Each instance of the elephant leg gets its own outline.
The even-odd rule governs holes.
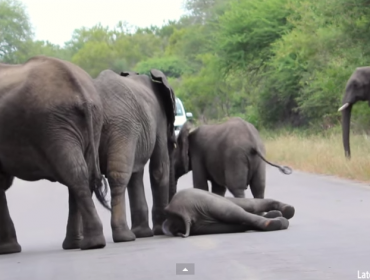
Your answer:
[[[197,189],[206,190],[204,191],[209,191],[209,189],[207,177],[207,173],[204,166],[203,166],[202,162],[198,157],[197,155],[192,155],[191,161],[192,167],[192,171],[193,187]]]
[[[112,210],[111,217],[111,223],[113,242],[119,242],[134,241],[136,237],[134,233],[129,228],[127,224],[126,205],[126,189],[132,174],[132,169],[134,162],[135,152],[132,148],[134,145],[125,144],[121,143],[117,143],[117,145],[111,145],[108,152],[109,156],[107,167],[107,175],[111,193],[111,206]]]
[[[292,206],[273,199],[243,198],[239,198],[225,197],[230,201],[231,201],[242,208],[249,213],[258,214],[262,212],[268,212],[277,211],[281,212],[283,217],[290,219],[294,216],[295,210],[296,209]],[[274,214],[269,214],[272,215]]]
[[[78,229],[77,222],[73,219],[78,219],[78,212],[82,217],[82,233],[83,237],[80,243],[80,247],[82,250],[104,248],[106,245],[102,223],[99,217],[92,198],[92,190],[90,184],[90,175],[88,169],[88,163],[86,162],[81,149],[77,146],[67,144],[60,148],[60,146],[50,153],[53,155],[53,159],[56,164],[55,167],[60,178],[60,182],[65,185],[68,186],[72,203],[70,205],[70,209],[77,204],[77,210],[72,208],[71,219],[69,219],[70,227],[71,232],[66,232],[76,236]],[[74,228],[74,234],[72,234],[72,228]]]
[[[242,164],[238,158],[234,158],[233,162],[229,162],[229,164],[227,164],[227,168],[225,171],[225,175],[226,185],[228,189],[232,194],[234,197],[243,198],[245,197],[245,190],[247,186],[247,182],[248,170],[245,164]]]
[[[13,177],[1,173],[0,178],[0,254],[5,254],[18,253],[23,250],[18,242],[15,227],[10,215],[7,203],[6,193],[5,193],[7,189],[11,186],[13,181]]]
[[[280,211],[276,210],[272,210],[270,211],[266,212],[268,213],[263,214],[263,217],[268,218],[272,218],[283,217],[282,213]]]
[[[153,199],[152,218],[153,224],[153,229],[154,235],[163,235],[162,225],[166,218],[164,210],[168,204],[169,196],[169,187],[170,179],[169,181],[170,173],[169,175],[170,168],[169,164],[170,164],[168,152],[167,145],[166,141],[158,141],[158,139],[150,159],[150,163],[149,167],[151,186],[152,193]]]
[[[69,210],[67,226],[66,231],[66,236],[63,242],[62,247],[62,248],[66,250],[73,249],[79,249],[80,247],[81,240],[83,239],[81,226],[82,224],[82,219],[81,215],[78,210],[78,205],[76,199],[71,191],[71,189],[68,189],[69,195]]]
[[[250,229],[250,227],[244,224],[238,224],[218,223],[214,223],[210,224],[206,224],[201,226],[195,227],[195,228],[191,230],[191,235],[198,235],[217,234],[238,233],[244,232]]]
[[[251,191],[254,198],[259,198],[263,199],[265,196],[266,175],[266,164],[261,160],[256,171],[253,175],[251,179],[250,186]]]
[[[143,180],[144,169],[140,171],[132,174],[131,178],[128,185],[128,191],[130,204],[131,214],[132,227],[131,229],[137,238],[148,237],[153,236],[153,230],[149,227],[148,218],[148,206],[146,201]]]
[[[217,220],[221,223],[236,224],[242,224],[246,226],[246,228],[251,229],[265,231],[271,231],[285,229],[289,227],[289,222],[286,218],[282,217],[278,217],[270,219],[254,214],[250,213],[246,211],[241,207],[229,201],[222,203],[217,203],[211,204],[208,208],[209,213],[211,213],[213,218]]]
[[[226,192],[226,187],[222,186],[218,184],[213,181],[212,182],[212,193],[219,195],[224,197]]]

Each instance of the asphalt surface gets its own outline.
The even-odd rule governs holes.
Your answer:
[[[103,222],[107,245],[104,249],[84,251],[76,250],[64,251],[61,247],[65,232],[68,205],[67,190],[64,186],[46,181],[28,182],[17,180],[7,194],[10,210],[23,251],[18,254],[0,256],[0,280],[43,280],[128,279],[137,280],[182,279],[217,280],[292,279],[297,280],[310,279],[355,279],[370,270],[370,206],[369,202],[370,188],[366,185],[324,176],[311,175],[295,171],[289,176],[280,173],[277,169],[268,167],[266,196],[294,205],[297,213],[290,221],[290,226],[287,230],[271,232],[255,232],[201,236],[192,236],[188,238],[162,236],[140,239],[132,242],[116,244],[112,242],[109,213],[96,202],[99,214]],[[195,268],[195,275],[176,275],[176,263],[193,263]],[[148,172],[145,172],[146,199],[151,208],[152,201]],[[191,187],[191,172],[179,180],[179,189]],[[249,188],[246,192],[247,197],[252,197]]]

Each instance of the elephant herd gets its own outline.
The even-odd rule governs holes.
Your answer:
[[[270,163],[264,158],[265,150],[255,126],[237,117],[218,125],[206,125],[195,128],[189,121],[183,126],[177,138],[174,131],[175,108],[175,94],[161,70],[151,69],[149,76],[129,71],[118,73],[105,69],[94,79],[77,65],[60,59],[43,56],[36,56],[21,64],[0,64],[0,255],[21,252],[15,228],[7,205],[6,192],[11,186],[15,177],[27,181],[47,180],[60,183],[68,187],[69,207],[66,234],[62,245],[63,249],[91,249],[104,248],[106,244],[102,224],[92,198],[93,192],[101,204],[111,212],[111,228],[114,242],[133,241],[137,238],[159,235],[184,236],[203,234],[239,232],[250,230],[261,230],[266,231],[286,229],[295,211],[293,206],[271,199],[265,199],[265,162],[276,167],[285,174],[291,174],[291,168]],[[153,228],[149,227],[147,202],[145,198],[143,178],[144,168],[148,161],[153,202],[152,213]],[[192,170],[194,188],[177,191],[177,179]],[[346,98],[346,114],[350,112],[351,104],[364,98],[357,94]],[[126,188],[130,204],[132,227],[128,228],[125,202]],[[244,191],[249,184],[254,199],[245,198]],[[234,197],[224,197],[227,188]],[[110,204],[106,199],[109,187],[111,198]],[[212,192],[208,191],[208,180],[212,185]],[[358,77],[356,86],[361,88]],[[362,85],[364,93],[369,90]]]

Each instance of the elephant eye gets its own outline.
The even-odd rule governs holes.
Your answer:
[[[356,81],[354,81],[352,85],[354,89],[356,89],[360,88],[360,84]]]

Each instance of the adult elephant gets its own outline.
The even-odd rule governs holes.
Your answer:
[[[270,163],[264,158],[265,148],[257,130],[252,124],[247,122],[240,118],[232,118],[220,124],[204,125],[194,128],[190,122],[186,122],[183,126],[177,138],[178,149],[177,147],[173,154],[175,177],[176,182],[182,176],[192,170],[194,187],[199,189],[208,190],[208,179],[212,184],[212,192],[219,195],[224,196],[227,188],[235,197],[243,198],[245,195],[244,191],[249,184],[254,198],[264,198],[266,173],[265,168],[265,162],[273,166],[278,167],[280,171],[286,174],[290,174],[292,170],[288,167],[283,167]]]
[[[15,177],[28,181],[46,179],[52,182],[59,182],[68,187],[69,195],[69,212],[66,236],[63,245],[64,250],[77,248],[86,249],[105,248],[106,242],[103,233],[103,228],[92,199],[92,190],[102,204],[108,207],[104,198],[102,180],[98,160],[98,146],[103,123],[102,106],[100,98],[89,75],[79,67],[68,62],[54,58],[42,56],[35,56],[23,64],[15,65],[0,64],[0,254],[21,252],[21,247],[17,240],[16,231],[7,206],[6,192],[11,186]],[[79,212],[82,217],[82,233],[78,226],[80,222]]]
[[[140,75],[134,72],[124,72],[118,74],[110,70],[103,70],[94,81],[102,99],[104,111],[104,122],[102,136],[99,150],[101,169],[108,179],[112,198],[111,205],[112,209],[111,220],[112,233],[114,242],[134,241],[136,237],[148,237],[163,234],[161,226],[165,218],[164,209],[168,205],[169,187],[174,185],[174,179],[171,180],[170,156],[175,144],[174,124],[175,116],[175,96],[164,74],[160,70],[152,69],[149,75]],[[144,168],[149,159],[150,161],[149,169],[153,201],[152,216],[153,230],[148,226],[148,206],[145,198],[143,180]],[[125,196],[126,188],[128,189],[131,213],[132,226],[131,230],[127,226]]]
[[[342,106],[337,110],[342,112],[342,139],[346,158],[350,159],[351,155],[350,146],[350,136],[349,138],[350,130],[350,124],[352,105],[359,101],[368,101],[370,107],[370,67],[358,67],[352,74],[347,82],[343,99],[342,100]]]
[[[288,228],[290,219],[294,216],[295,210],[293,206],[271,199],[257,199],[235,198],[224,197],[202,190],[189,188],[176,193],[166,209],[166,219],[162,226],[166,235],[187,237],[193,235],[213,234],[243,232],[249,230],[270,231],[283,230]],[[256,213],[267,212],[263,217]]]

